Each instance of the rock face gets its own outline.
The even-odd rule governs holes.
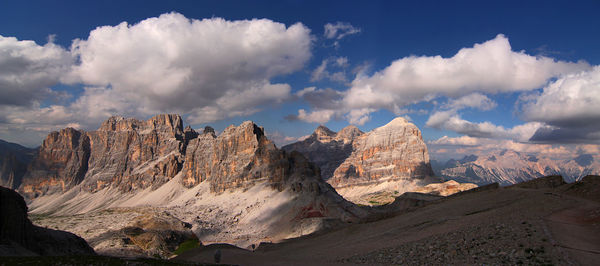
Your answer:
[[[384,126],[377,128],[365,134],[353,126],[346,127],[338,133],[333,132],[322,125],[306,140],[288,145],[283,147],[284,150],[295,150],[302,153],[322,168],[324,178],[335,188],[340,188],[361,185],[371,185],[387,181],[404,180],[421,180],[434,175],[430,165],[428,152],[419,130],[414,124],[410,123],[403,118],[396,118]]]
[[[48,135],[39,149],[35,158],[29,166],[21,185],[23,194],[29,197],[33,197],[50,193],[63,192],[82,181],[87,170],[90,151],[90,145],[89,138],[83,131],[79,131],[71,128],[67,128],[57,132],[53,132]]]
[[[509,150],[497,151],[484,156],[479,156],[471,155],[459,160],[451,160],[444,164],[437,167],[436,172],[446,179],[452,179],[461,182],[468,182],[480,185],[497,182],[501,185],[510,185],[530,180],[535,178],[552,175],[562,175],[566,182],[573,182],[578,180],[587,175],[600,173],[600,160],[595,159],[593,155],[584,154],[572,159],[562,160],[555,160],[538,155],[527,154]]]
[[[9,187],[7,188],[15,189],[19,187],[21,183],[23,175],[26,174],[27,166],[33,158],[36,149],[30,149],[14,143],[10,143],[2,140],[0,140],[0,186]]]
[[[96,131],[88,132],[67,128],[60,131],[50,133],[41,146],[37,155],[23,179],[21,190],[25,195],[31,198],[47,194],[64,192],[78,184],[82,183],[83,189],[90,192],[94,192],[109,186],[117,187],[121,190],[125,191],[152,186],[159,186],[174,177],[181,168],[184,147],[183,142],[185,136],[183,130],[181,117],[177,115],[158,115],[146,121],[116,117],[111,117]]]
[[[68,232],[42,228],[33,225],[27,216],[27,207],[23,198],[16,191],[0,186],[0,256],[13,255],[11,256],[47,255],[57,256],[64,255],[86,255],[95,254],[92,248],[81,238]]]
[[[357,138],[353,143],[353,152],[334,172],[333,177],[328,181],[335,187],[341,187],[355,185],[362,185],[394,180],[424,179],[434,175],[429,160],[427,148],[422,138],[420,130],[413,124],[402,118],[396,118],[387,124]]]
[[[321,125],[314,132],[310,137],[302,141],[287,145],[281,148],[287,152],[298,151],[308,158],[320,168],[323,179],[328,180],[332,177],[335,170],[349,157],[352,152],[353,148],[352,144],[356,138],[365,134],[353,125],[344,128],[338,133],[332,131],[326,127]]]

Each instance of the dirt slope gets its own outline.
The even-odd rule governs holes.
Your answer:
[[[350,225],[342,229],[317,236],[310,236],[281,243],[260,246],[254,252],[235,248],[219,247],[204,247],[185,253],[175,259],[200,262],[213,262],[215,250],[221,249],[221,263],[252,265],[291,265],[394,264],[412,265],[421,264],[544,264],[548,263],[561,265],[584,264],[600,260],[597,245],[599,224],[597,220],[600,203],[564,194],[564,186],[553,188],[540,188],[536,189],[519,187],[501,188],[458,195],[388,219],[370,223]],[[586,226],[574,225],[582,237],[570,236],[571,228],[564,228],[560,222],[573,216],[584,222]]]

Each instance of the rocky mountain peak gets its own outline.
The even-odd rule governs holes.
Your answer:
[[[117,132],[124,131],[148,131],[155,130],[159,133],[163,134],[167,134],[173,137],[178,137],[183,136],[183,122],[181,116],[174,114],[161,114],[144,121],[133,118],[126,118],[119,116],[113,116],[107,119],[100,127],[97,131],[113,131]]]
[[[341,130],[335,135],[336,139],[345,141],[346,142],[350,142],[352,141],[359,136],[363,135],[364,133],[355,126],[353,125],[349,125]]]
[[[420,182],[426,178],[434,175],[430,165],[428,152],[420,131],[415,125],[403,118],[398,117],[387,124],[366,133],[351,125],[344,128],[337,134],[323,126],[318,127],[311,137],[305,140],[287,145],[282,148],[287,151],[297,151],[303,154],[311,161],[320,167],[323,178],[335,188],[340,188],[354,186],[376,186],[383,182],[396,181],[409,183],[414,182]]]
[[[213,135],[211,136],[216,137],[216,134],[214,128],[210,127],[211,126],[206,126],[203,131],[203,134]]]
[[[169,131],[177,135],[182,135],[183,131],[183,121],[180,115],[174,114],[160,114],[149,119],[146,123],[147,126],[158,131],[165,130]]]
[[[343,187],[361,185],[376,185],[380,183],[394,180],[411,182],[417,180],[423,180],[428,177],[434,176],[430,163],[427,148],[422,138],[420,130],[413,124],[399,116],[387,124],[362,135],[353,142],[352,153],[335,171],[329,182],[335,187]]]
[[[403,128],[407,126],[408,125],[414,125],[411,123],[406,119],[402,117],[396,117],[385,125],[378,128],[381,129],[386,129],[399,128]]]
[[[319,125],[315,130],[313,133],[313,135],[317,136],[319,138],[327,137],[331,137],[335,136],[336,132],[333,131],[323,125]]]

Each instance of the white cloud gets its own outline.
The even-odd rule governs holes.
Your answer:
[[[316,123],[323,124],[332,119],[334,116],[336,112],[333,110],[319,110],[311,112],[307,112],[303,109],[299,109],[298,112],[297,119],[307,122],[312,123]]]
[[[456,110],[449,110],[447,111],[439,111],[432,114],[426,122],[426,126],[439,129],[449,130],[472,137],[481,138],[486,138],[509,139],[517,141],[526,141],[530,139],[536,131],[543,124],[536,122],[532,122],[516,126],[509,129],[499,126],[487,121],[478,123],[471,122],[463,119],[456,112]]]
[[[448,108],[459,109],[468,107],[488,110],[495,107],[496,103],[484,95],[499,93],[534,90],[544,86],[550,79],[590,68],[589,64],[582,62],[577,63],[558,61],[547,57],[531,56],[522,51],[513,51],[507,38],[500,34],[493,39],[469,48],[463,48],[450,58],[444,58],[440,56],[411,56],[396,60],[384,69],[369,75],[362,71],[358,73],[348,90],[339,93],[344,94],[341,100],[336,100],[335,111],[348,115],[353,110],[373,110],[386,109],[396,113],[401,113],[405,106],[419,102],[428,101],[440,96],[459,99],[449,101]],[[368,119],[368,113],[360,112],[363,116],[346,115],[356,121]],[[493,127],[493,125],[483,124],[478,127]],[[461,123],[470,127],[469,123]]]
[[[328,60],[326,59],[322,61],[322,62],[312,73],[310,81],[312,81],[312,82],[321,80],[329,75],[326,69],[328,62]]]
[[[266,106],[279,103],[291,97],[291,86],[283,83],[270,83],[272,78],[300,70],[311,57],[312,38],[309,29],[300,23],[289,26],[266,19],[232,21],[216,18],[199,20],[189,19],[178,13],[168,13],[130,25],[125,22],[115,26],[103,26],[91,31],[87,39],[74,40],[69,52],[51,43],[41,46],[29,41],[19,41],[14,38],[0,37],[0,137],[9,139],[19,132],[30,130],[50,131],[62,127],[70,121],[83,128],[93,127],[111,115],[135,116],[141,118],[158,113],[171,112],[188,115],[188,123],[203,123],[236,116],[252,114]],[[60,82],[71,84],[82,84],[86,87],[81,95],[67,104],[47,101],[49,96],[63,96],[48,88]],[[24,106],[17,110],[9,107],[14,105]]]
[[[473,108],[485,111],[494,109],[498,105],[493,100],[484,95],[480,93],[473,93],[468,95],[463,96],[457,99],[450,99],[446,106],[448,108],[457,110],[467,108]]]
[[[110,93],[126,100],[135,100],[134,111],[144,115],[160,112],[178,112],[190,114],[191,122],[196,123],[208,122],[228,117],[256,112],[260,106],[287,99],[290,95],[290,87],[286,84],[272,84],[268,81],[273,77],[300,70],[311,55],[311,43],[310,30],[299,23],[287,27],[283,24],[264,19],[229,21],[219,18],[191,20],[178,13],[169,13],[131,25],[124,22],[116,26],[104,26],[93,30],[87,39],[74,41],[71,52],[79,57],[81,63],[75,66],[70,80],[106,88]],[[106,95],[105,91],[97,90],[98,95]]]
[[[324,79],[328,79],[335,82],[346,83],[347,81],[345,69],[348,65],[348,61],[346,57],[332,57],[334,58],[329,58],[322,60],[321,64],[312,72],[310,80],[312,82],[319,81]],[[338,71],[331,74],[327,67],[332,66],[337,67]]]
[[[349,35],[360,33],[361,29],[353,26],[349,23],[345,22],[336,22],[335,24],[329,23],[325,24],[324,29],[324,36],[328,39],[335,39],[339,40]]]
[[[431,157],[439,159],[460,158],[464,156],[473,154],[478,155],[487,155],[491,152],[505,150],[507,149],[530,154],[540,154],[555,159],[571,159],[580,154],[584,153],[589,154],[594,152],[600,150],[600,145],[547,144],[538,144],[518,142],[511,140],[474,138],[466,136],[454,137],[443,136],[439,139],[427,142]]]
[[[57,94],[48,88],[59,83],[61,77],[70,67],[72,63],[72,58],[69,52],[51,42],[41,46],[32,41],[20,41],[13,37],[6,37],[0,36],[0,105],[30,105],[35,101],[37,101]]]
[[[522,95],[520,106],[523,119],[527,121],[537,121],[547,124],[541,128],[532,136],[531,141],[538,142],[565,143],[600,143],[600,66],[596,66],[592,69],[564,76],[544,87],[543,92],[531,94]]]
[[[600,66],[595,66],[592,70],[566,75],[545,87],[540,95],[525,102],[522,107],[523,118],[529,121],[539,121],[547,123],[551,125],[568,127],[581,126],[600,123]]]

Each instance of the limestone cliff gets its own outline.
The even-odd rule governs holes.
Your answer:
[[[239,188],[247,188],[260,181],[267,181],[272,187],[282,190],[296,177],[312,179],[316,183],[320,179],[318,169],[312,165],[307,163],[300,154],[289,154],[276,148],[274,144],[266,138],[263,129],[248,120],[237,127],[233,126],[228,127],[217,138],[212,131],[207,131],[196,138],[191,140],[187,146],[186,159],[183,170],[184,176],[184,184],[189,187],[194,186],[206,180],[210,183],[212,192],[222,192],[228,189]],[[312,187],[319,187],[315,183]]]
[[[31,198],[41,195],[59,192],[63,192],[81,182],[86,174],[90,152],[90,143],[89,138],[85,132],[70,128],[66,128],[58,132],[53,132],[48,135],[39,149],[34,159],[29,166],[21,185],[21,193]]]
[[[307,140],[285,146],[281,149],[289,151],[299,151],[321,168],[325,179],[335,188],[339,188],[360,185],[368,185],[380,183],[385,181],[404,180],[421,180],[434,175],[430,165],[427,148],[417,127],[403,118],[396,118],[384,126],[375,129],[365,134],[353,126],[349,126],[336,133],[321,125]]]
[[[429,160],[427,148],[422,138],[420,130],[413,124],[402,118],[396,118],[387,124],[358,137],[353,143],[353,150],[349,157],[335,170],[333,176],[329,181],[335,188],[356,185],[363,185],[394,180],[424,179],[428,177],[434,176]]]
[[[24,194],[31,198],[42,195],[65,191],[81,183],[84,189],[90,192],[97,191],[109,186],[117,187],[123,191],[161,185],[175,176],[181,168],[184,136],[181,117],[177,115],[158,115],[146,121],[116,117],[112,117],[102,124],[98,130],[89,132],[67,128],[60,131],[50,133],[43,143],[23,179],[21,190]]]

